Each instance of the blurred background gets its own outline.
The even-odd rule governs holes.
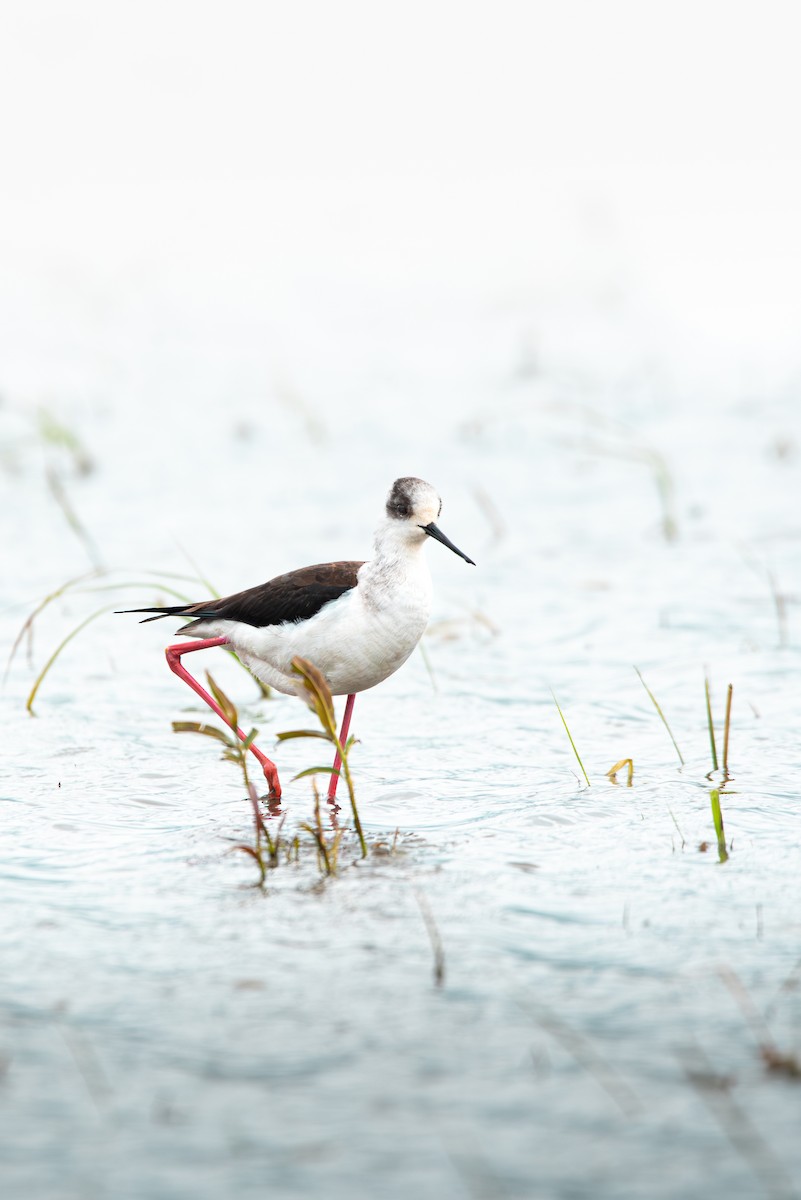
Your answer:
[[[526,464],[467,454],[464,443],[495,429],[517,438],[524,426],[538,446],[565,420],[574,436],[579,411],[626,422],[630,440],[659,443],[665,436],[700,469],[714,457],[731,467],[728,420],[745,406],[761,407],[765,452],[788,457],[797,444],[801,177],[796,124],[801,90],[794,60],[796,18],[792,4],[639,3],[342,4],[170,3],[37,3],[4,5],[0,60],[0,393],[12,448],[42,410],[80,432],[93,461],[108,468],[103,512],[91,515],[96,542],[150,562],[175,554],[174,539],[194,520],[215,535],[230,527],[232,506],[213,493],[220,438],[240,465],[235,506],[259,535],[282,488],[303,508],[297,472],[335,475],[374,506],[395,474],[431,475],[443,491],[481,486],[499,510],[544,502],[543,491],[513,486]],[[158,487],[161,531],[142,513],[141,474]],[[194,468],[188,481],[175,458]]]
[[[53,401],[165,416],[164,405],[200,422],[234,411],[265,422],[294,395],[329,429],[377,418],[403,436],[422,436],[419,419],[436,403],[469,413],[490,373],[571,371],[618,384],[638,372],[667,372],[702,403],[711,393],[764,394],[797,382],[801,179],[796,125],[801,87],[795,67],[795,14],[792,4],[641,3],[341,4],[143,3],[132,6],[80,2],[4,4],[0,52],[2,394],[20,403]]]

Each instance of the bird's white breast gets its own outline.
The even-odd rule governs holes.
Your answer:
[[[259,679],[283,692],[298,693],[298,681],[290,666],[295,655],[308,659],[323,672],[334,695],[344,695],[365,690],[383,681],[405,662],[421,638],[427,624],[431,607],[431,579],[422,554],[412,554],[388,561],[378,559],[364,564],[359,570],[357,586],[322,608],[314,617],[300,622],[257,628],[240,623],[219,622],[223,634],[240,657]],[[210,621],[209,636],[216,622]]]

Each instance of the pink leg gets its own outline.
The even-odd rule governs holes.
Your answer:
[[[247,735],[240,729],[232,726],[220,707],[214,699],[183,666],[180,661],[182,654],[227,644],[225,636],[169,646],[165,652],[169,668],[188,684],[225,723],[235,731],[241,740],[246,740]],[[251,744],[249,748],[261,765],[271,791],[269,799],[275,801],[281,798],[281,788],[275,764],[260,751],[255,745]]]
[[[339,743],[344,747],[348,734],[355,698],[355,694],[350,694],[347,698],[342,724],[339,736]],[[338,772],[341,766],[341,757],[338,751],[335,757],[327,798],[330,802],[335,800],[339,776]]]

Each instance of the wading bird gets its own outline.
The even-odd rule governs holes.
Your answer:
[[[424,633],[430,613],[432,592],[430,574],[422,550],[429,537],[441,542],[471,565],[476,565],[441,532],[436,523],[443,505],[434,487],[418,478],[406,477],[395,480],[387,498],[385,513],[374,535],[375,556],[367,562],[339,561],[294,570],[252,588],[223,598],[182,605],[124,611],[153,614],[145,622],[172,615],[193,618],[177,630],[178,635],[198,639],[166,647],[167,664],[229,725],[229,721],[215,700],[182,665],[182,655],[225,644],[265,684],[286,694],[303,695],[303,683],[291,666],[296,655],[311,661],[323,674],[333,695],[347,695],[339,742],[345,745],[356,694],[382,682],[406,661]],[[261,764],[273,801],[281,797],[281,788],[275,764],[252,743],[249,748]],[[327,797],[334,800],[341,761],[337,752]],[[243,742],[247,735],[234,729]]]

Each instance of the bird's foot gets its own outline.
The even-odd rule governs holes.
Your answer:
[[[263,772],[270,789],[266,799],[269,805],[277,804],[281,799],[282,795],[282,791],[276,766],[269,760],[265,759],[262,763]]]

